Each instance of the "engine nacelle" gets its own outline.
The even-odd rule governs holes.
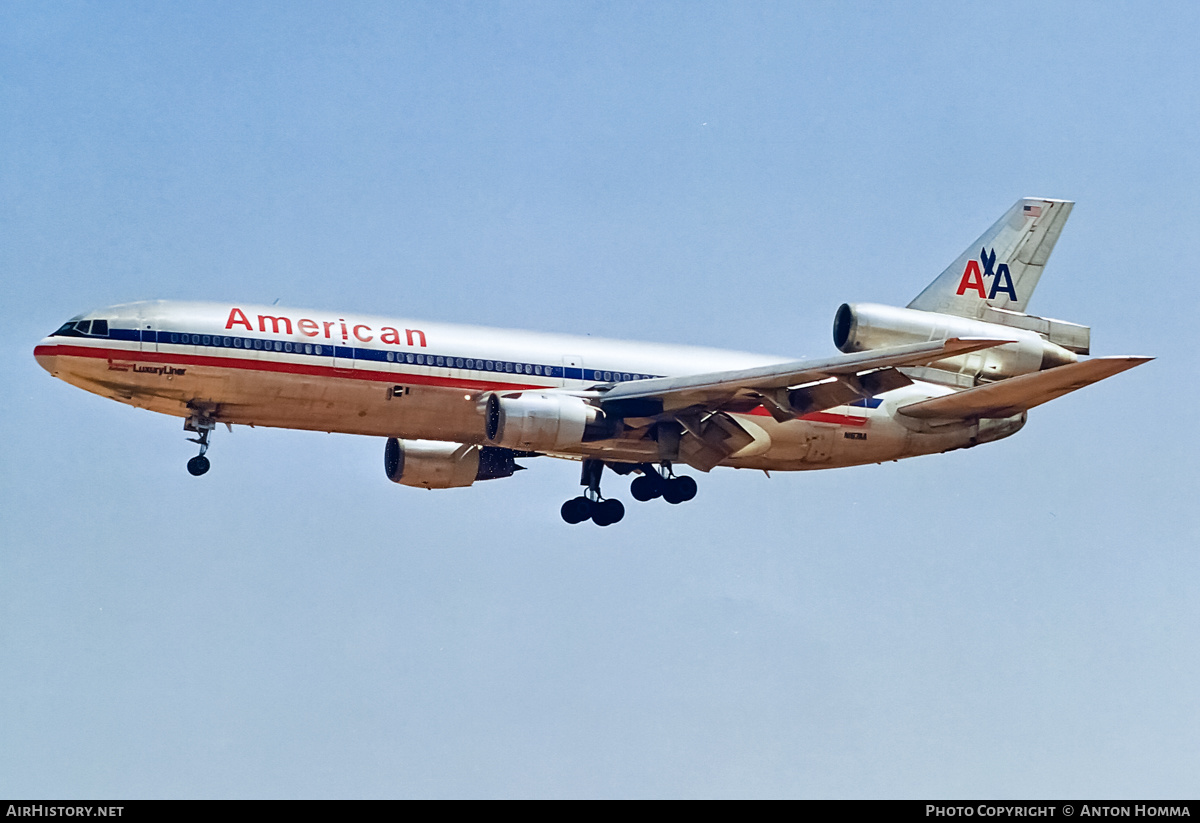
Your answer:
[[[545,392],[529,391],[516,394],[492,394],[487,397],[485,416],[485,431],[488,442],[507,448],[525,450],[548,450],[577,445],[587,440],[601,439],[606,433],[606,418],[602,411],[582,398],[569,395]]]
[[[1006,378],[1068,364],[1077,361],[1076,355],[1033,331],[951,315],[875,304],[843,304],[836,313],[833,330],[835,344],[842,352],[849,353],[958,337],[975,337],[1013,340],[1014,342],[993,348],[931,363],[934,368],[992,379]]]
[[[521,467],[515,465],[512,452],[505,449],[440,441],[418,440],[401,440],[389,437],[385,449],[385,471],[388,478],[398,484],[429,489],[439,489],[471,486],[476,481],[510,476]]]

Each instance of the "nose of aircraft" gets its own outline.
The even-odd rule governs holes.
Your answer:
[[[33,353],[35,358],[39,365],[52,375],[57,375],[56,339],[52,336],[47,336],[40,341],[35,347]]]

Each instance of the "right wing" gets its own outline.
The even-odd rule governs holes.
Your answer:
[[[952,338],[945,340],[892,347],[819,360],[803,360],[748,369],[687,376],[657,378],[618,384],[601,391],[599,402],[605,412],[617,417],[678,417],[682,415],[720,411],[749,411],[761,404],[782,421],[910,384],[910,380],[895,369],[900,366],[915,366],[1012,342],[1008,340],[976,338]]]
[[[655,429],[660,460],[680,459],[701,471],[709,471],[730,455],[770,442],[758,426],[730,415],[764,406],[776,420],[782,422],[905,386],[913,382],[896,368],[920,365],[1012,342],[1004,339],[952,338],[945,340],[887,348],[817,360],[796,361],[748,369],[684,376],[647,379],[596,387],[595,394],[604,413],[614,419],[634,421],[633,429]]]

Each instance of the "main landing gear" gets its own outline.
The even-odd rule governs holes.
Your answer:
[[[664,462],[662,474],[651,464],[640,465],[643,474],[632,482],[630,490],[635,499],[644,502],[661,497],[672,505],[692,500],[697,494],[697,484],[693,478],[686,476],[675,477],[670,462]]]
[[[603,461],[595,459],[584,459],[580,484],[587,487],[583,495],[568,500],[561,506],[561,516],[568,524],[576,524],[591,519],[596,525],[607,526],[620,521],[625,513],[624,505],[618,499],[603,499],[600,490],[600,481],[605,465]],[[634,498],[644,502],[660,497],[674,505],[693,499],[697,492],[697,484],[693,478],[685,476],[675,476],[669,461],[663,461],[661,471],[652,464],[641,464],[636,467],[632,464],[615,464],[610,467],[620,474],[628,474],[637,469],[643,473],[631,483],[631,492]]]
[[[206,473],[210,467],[210,462],[205,454],[209,446],[208,438],[216,425],[214,420],[205,416],[196,414],[184,421],[184,430],[199,434],[197,438],[188,438],[190,442],[198,443],[200,447],[200,453],[188,461],[187,470],[193,476],[200,476]]]
[[[607,526],[620,521],[625,513],[624,505],[617,499],[603,499],[600,490],[600,481],[604,466],[603,461],[594,459],[584,459],[581,474],[581,484],[587,487],[583,495],[570,499],[563,504],[560,511],[563,520],[570,524],[576,524],[591,519],[597,526]]]

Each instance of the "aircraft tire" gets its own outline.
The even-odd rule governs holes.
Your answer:
[[[682,476],[675,479],[680,491],[683,502],[690,501],[696,496],[698,489],[696,481],[691,476]]]
[[[674,478],[667,481],[663,490],[663,499],[673,505],[684,502],[684,490],[679,483],[679,478]]]
[[[210,462],[204,455],[199,455],[187,461],[187,471],[193,476],[200,476],[206,473],[210,467]]]
[[[565,501],[560,510],[560,513],[564,521],[573,525],[584,521],[592,514],[591,509],[591,503],[584,497],[581,496]]]
[[[694,479],[686,476],[669,479],[663,491],[663,497],[669,504],[678,504],[693,499],[697,492],[697,485]]]
[[[649,475],[643,475],[633,480],[630,489],[632,496],[637,500],[641,502],[646,502],[662,495],[662,483]]]
[[[593,507],[592,518],[596,525],[604,527],[620,521],[624,516],[625,511],[622,503],[616,499],[608,499],[597,504]]]

